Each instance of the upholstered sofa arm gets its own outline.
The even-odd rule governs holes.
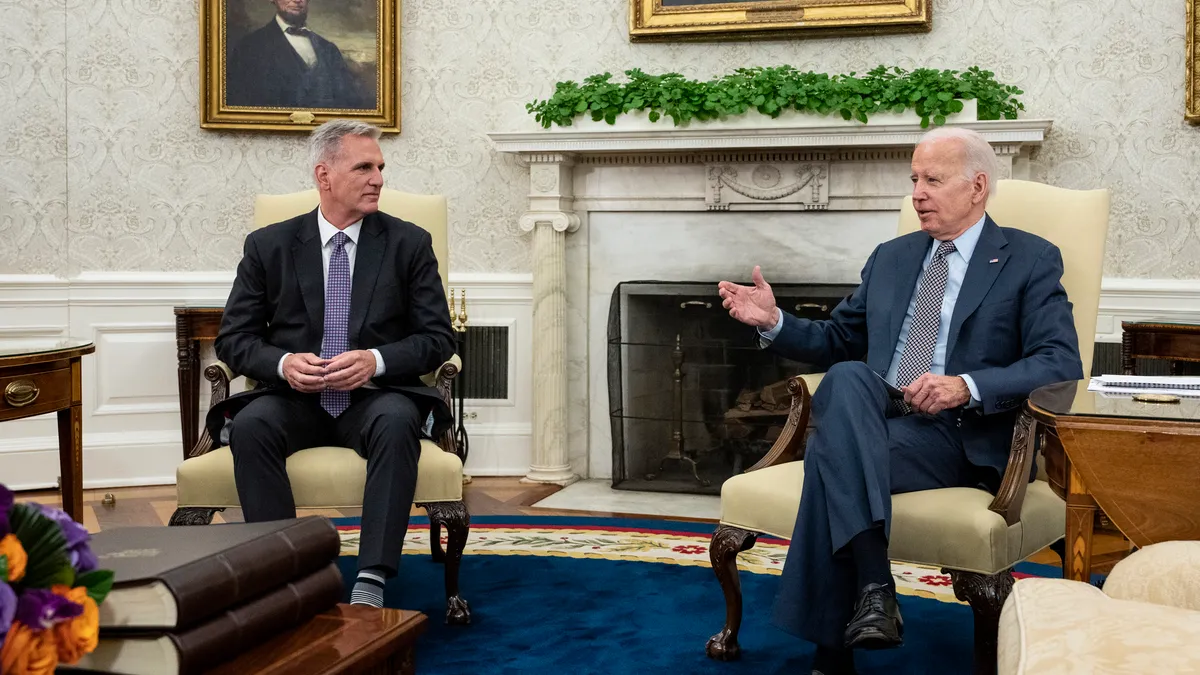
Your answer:
[[[1151,545],[1137,551],[1117,564],[1110,573],[1104,585],[1104,591],[1110,598],[1137,601],[1200,611],[1200,541],[1171,541]]]

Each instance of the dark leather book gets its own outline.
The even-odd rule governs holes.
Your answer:
[[[202,526],[136,527],[105,530],[92,537],[91,545],[101,568],[114,571],[114,587],[100,607],[100,625],[103,630],[123,629],[180,631],[195,626],[225,610],[322,568],[337,558],[341,546],[337,530],[326,517],[312,516],[304,518],[248,524],[222,524]]]
[[[187,631],[162,633],[107,633],[102,630],[96,649],[73,666],[59,665],[60,671],[75,670],[133,675],[195,675],[233,658],[278,634],[288,630],[335,606],[344,594],[343,580],[335,562],[235,608],[227,610],[206,622]]]

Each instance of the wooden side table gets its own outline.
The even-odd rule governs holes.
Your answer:
[[[210,671],[208,675],[377,675],[412,675],[415,671],[414,648],[416,640],[426,629],[428,619],[423,613],[407,610],[379,609],[358,605],[340,604],[305,623],[272,639]]]
[[[1171,373],[1175,374],[1176,362],[1200,362],[1200,317],[1168,320],[1159,320],[1122,322],[1122,366],[1125,375],[1136,375],[1136,358],[1151,358],[1171,361]]]
[[[82,387],[81,374],[82,356],[95,352],[94,344],[90,340],[67,339],[50,341],[24,341],[0,342],[0,421],[14,420],[57,411],[60,464],[60,479],[63,510],[74,520],[82,523]]]
[[[183,458],[187,459],[191,450],[196,446],[200,435],[198,407],[199,403],[199,354],[202,341],[213,341],[217,337],[223,313],[223,307],[213,306],[175,306],[178,370],[178,378]]]
[[[1133,545],[1141,547],[1164,541],[1200,539],[1200,397],[1186,397],[1177,403],[1141,403],[1128,396],[1113,396],[1087,391],[1088,380],[1051,385],[1034,390],[1025,406],[1047,435],[1042,445],[1050,485],[1066,502],[1066,543],[1065,578],[1086,582],[1090,579],[1092,532],[1098,507]]]

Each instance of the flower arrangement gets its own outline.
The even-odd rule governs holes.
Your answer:
[[[112,586],[113,572],[97,569],[98,561],[90,549],[88,531],[60,510],[33,503],[16,505],[13,492],[0,484],[0,675],[49,675],[60,664],[73,664],[96,648],[99,631],[99,607]]]

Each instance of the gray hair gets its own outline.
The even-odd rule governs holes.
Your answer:
[[[311,132],[309,139],[309,156],[311,167],[315,169],[318,164],[331,161],[336,158],[340,150],[342,139],[348,136],[356,136],[367,137],[377,140],[381,137],[381,130],[373,125],[356,120],[338,119],[333,119],[321,125]]]
[[[989,189],[989,197],[995,195],[997,187],[995,180],[996,170],[995,152],[988,142],[977,131],[959,127],[939,127],[925,133],[917,145],[944,140],[956,140],[961,143],[964,153],[964,178],[971,182],[981,173],[987,177]]]

